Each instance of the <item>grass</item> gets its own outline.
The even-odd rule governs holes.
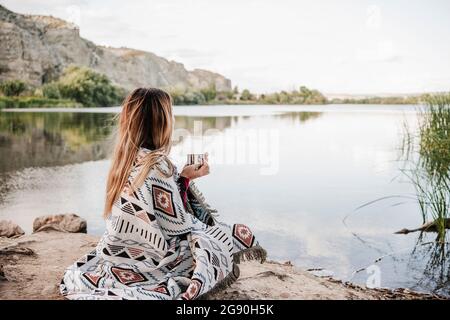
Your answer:
[[[417,201],[419,205],[424,223],[432,221],[436,224],[438,235],[438,240],[441,242],[445,241],[447,219],[450,219],[450,94],[442,94],[425,97],[426,107],[419,110],[418,131],[413,133],[406,124],[402,149],[404,157],[409,166],[402,170],[405,175],[415,187]]]
[[[12,97],[0,96],[0,109],[17,108],[33,108],[56,107],[81,107],[80,103],[71,100],[63,99],[53,99],[41,97],[35,97],[31,96],[25,97]]]
[[[423,115],[423,120],[420,125],[420,150],[419,150],[423,165],[430,175],[440,179],[448,180],[450,164],[450,94],[443,96],[435,96],[428,99],[429,112],[425,112]]]

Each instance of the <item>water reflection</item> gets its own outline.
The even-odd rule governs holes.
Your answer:
[[[448,240],[443,242],[431,240],[426,241],[428,237],[424,233],[420,233],[415,246],[411,253],[411,263],[413,267],[415,265],[414,260],[420,260],[424,261],[422,273],[417,282],[417,287],[426,287],[433,288],[432,291],[438,294],[449,295],[450,273],[450,251],[448,245],[449,244]]]
[[[23,187],[18,181],[23,181],[16,176],[19,171],[28,168],[46,168],[106,159],[111,152],[114,139],[116,116],[120,109],[115,109],[114,113],[64,112],[20,112],[0,112],[0,174],[0,204],[10,191]],[[243,120],[251,118],[251,116],[245,114],[240,116],[224,116],[220,117],[203,115],[191,116],[176,116],[175,129],[184,129],[190,135],[194,134],[195,123],[201,123],[200,134],[212,129],[217,130],[218,134]],[[304,121],[319,116],[319,112],[306,112],[305,114],[291,113],[280,117],[292,119],[294,121]],[[178,139],[173,142],[175,146],[182,143],[184,139]],[[263,117],[268,115],[258,115]]]
[[[450,96],[429,96],[427,108],[418,109],[418,129],[412,129],[406,123],[404,129],[404,137],[401,148],[402,173],[414,187],[415,191],[413,198],[419,205],[422,221],[426,225],[413,229],[420,232],[410,259],[424,261],[422,276],[418,281],[418,286],[432,287],[433,291],[448,294],[448,287],[450,276],[448,238],[447,229],[450,225]]]
[[[212,129],[223,130],[231,126],[232,123],[236,121],[240,117],[204,117],[194,116],[196,117],[177,116],[175,120],[175,129],[184,129],[188,130],[192,135],[192,131],[196,122],[201,122],[202,124],[201,128],[203,134],[207,130]]]
[[[107,114],[56,113],[0,113],[0,170],[0,174],[28,167],[44,167],[62,165],[106,158],[110,143],[109,139],[112,129],[111,124],[113,115]]]
[[[20,188],[16,173],[19,169],[51,167],[102,159],[107,156],[111,144],[110,139],[112,129],[111,124],[113,115],[109,114],[54,113],[10,113],[0,112],[0,203],[4,201],[5,197],[13,190]]]
[[[304,112],[288,112],[280,114],[275,115],[273,116],[274,118],[285,119],[290,120],[292,124],[297,124],[320,117],[323,113],[321,112],[317,112],[308,111]]]
[[[43,167],[63,165],[103,159],[110,153],[113,134],[114,114],[102,113],[86,113],[50,112],[46,113],[32,112],[28,113],[2,112],[0,116],[0,161],[0,173],[5,173],[29,167]],[[182,116],[176,116],[175,129],[182,128],[188,130],[192,135],[195,122],[201,121],[203,133],[207,130],[214,129],[221,131],[229,127],[240,119],[248,119],[249,116],[234,117]],[[319,116],[319,112],[307,112],[303,113],[287,113],[276,117],[291,119],[293,121],[304,121]]]
[[[227,222],[240,222],[252,225],[262,244],[268,249],[270,258],[291,261],[301,268],[324,268],[332,271],[336,277],[346,280],[350,279],[354,271],[373,262],[382,255],[403,250],[401,255],[391,255],[379,262],[382,276],[381,286],[390,287],[408,287],[428,291],[435,290],[435,285],[426,281],[441,271],[430,269],[430,277],[425,271],[425,259],[431,255],[422,248],[411,255],[416,240],[415,235],[404,237],[392,233],[406,226],[416,226],[421,224],[420,208],[412,201],[400,206],[380,203],[367,207],[347,219],[348,229],[341,220],[362,203],[387,195],[414,194],[414,186],[391,178],[398,175],[398,146],[403,117],[406,112],[409,123],[416,123],[415,107],[408,106],[359,106],[269,107],[219,106],[210,108],[198,107],[185,107],[176,109],[176,129],[186,129],[192,134],[196,122],[201,121],[201,134],[213,128],[217,133],[210,146],[214,146],[231,131],[254,129],[273,129],[279,131],[279,172],[269,176],[261,175],[259,168],[248,164],[224,163],[213,165],[211,175],[199,180],[198,184],[211,204],[219,210],[221,218]],[[9,176],[8,182],[0,185],[13,186],[6,192],[0,192],[0,219],[13,219],[29,233],[34,217],[44,214],[71,212],[77,213],[88,220],[88,233],[101,234],[105,225],[101,217],[105,183],[109,162],[106,158],[113,132],[110,124],[113,114],[81,113],[57,113],[0,113],[1,174]],[[189,141],[182,139],[175,142],[173,151],[182,150]],[[362,271],[353,280],[364,285],[368,275]],[[424,276],[424,281],[417,283]]]

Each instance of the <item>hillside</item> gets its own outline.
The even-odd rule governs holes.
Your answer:
[[[21,79],[33,85],[38,86],[57,78],[68,65],[86,66],[104,74],[116,84],[127,89],[131,89],[139,86],[174,87],[199,89],[215,85],[218,91],[231,91],[231,81],[220,74],[198,69],[191,71],[186,70],[183,64],[160,57],[150,52],[141,51],[127,48],[115,48],[98,46],[80,36],[78,27],[63,20],[49,16],[25,15],[15,13],[0,5],[0,81],[15,79]]]

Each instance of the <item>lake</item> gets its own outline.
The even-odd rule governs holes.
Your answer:
[[[252,227],[260,242],[267,249],[270,259],[292,262],[295,266],[357,283],[393,288],[400,287],[449,295],[448,265],[436,261],[436,248],[426,242],[434,240],[435,235],[426,235],[419,241],[419,234],[398,235],[393,233],[401,228],[417,228],[423,221],[417,202],[404,197],[414,195],[415,189],[402,174],[401,148],[404,122],[414,128],[417,124],[416,106],[328,105],[320,106],[175,106],[176,124],[172,156],[175,163],[182,166],[187,152],[210,152],[211,173],[197,182],[210,204],[217,209],[225,222],[242,222]],[[76,213],[87,220],[89,233],[100,235],[104,229],[102,217],[105,182],[109,164],[107,159],[113,140],[113,119],[119,108],[74,110],[64,109],[0,112],[0,219],[14,220],[27,232],[31,232],[33,219],[41,214]],[[389,198],[367,205],[363,205],[383,197]]]

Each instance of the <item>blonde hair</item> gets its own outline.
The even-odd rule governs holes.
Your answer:
[[[173,126],[172,105],[170,95],[163,90],[152,88],[138,88],[129,94],[124,101],[122,110],[119,116],[117,139],[108,176],[106,190],[106,200],[103,214],[105,218],[110,215],[113,205],[124,189],[134,190],[141,185],[152,168],[162,160],[166,160],[169,171],[160,170],[167,178],[173,174],[173,166],[167,156],[170,150]],[[142,147],[150,150],[139,162],[140,171],[130,186],[129,176],[133,167],[136,163],[139,150]]]

